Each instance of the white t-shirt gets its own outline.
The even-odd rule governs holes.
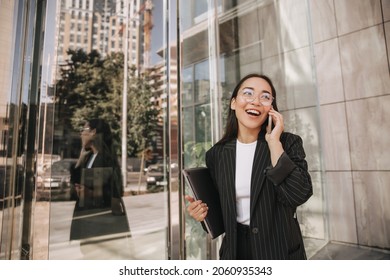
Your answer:
[[[236,189],[236,200],[237,222],[243,224],[249,225],[250,219],[250,202],[251,180],[253,164],[254,157],[257,141],[248,144],[242,143],[237,140],[236,153],[236,177],[235,181]]]
[[[92,166],[96,157],[98,153],[96,153],[92,154],[92,155],[88,161],[87,166],[85,167],[89,168],[92,168]]]

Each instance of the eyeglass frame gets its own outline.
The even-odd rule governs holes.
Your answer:
[[[84,127],[80,129],[79,132],[81,134],[86,131],[90,131],[93,130],[89,127]]]
[[[272,94],[273,93],[267,92],[269,91],[264,91],[258,94],[258,96],[255,96],[255,92],[253,88],[249,88],[248,87],[241,89],[239,92],[242,98],[248,103],[250,103],[256,100],[256,98],[258,99],[260,103],[264,106],[271,106],[273,102],[274,98]],[[245,96],[245,90],[247,91],[251,91],[253,95],[252,99],[247,97],[249,96]],[[263,99],[260,97],[266,94],[270,96],[271,97],[270,100],[265,100],[265,104]]]

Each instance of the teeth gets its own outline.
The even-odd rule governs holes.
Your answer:
[[[245,111],[250,114],[258,116],[259,115],[261,114],[257,111],[255,110],[250,110],[252,109]]]

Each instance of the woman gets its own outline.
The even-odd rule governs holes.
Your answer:
[[[72,180],[74,184],[77,195],[70,232],[70,240],[80,240],[80,247],[82,251],[86,248],[90,248],[96,245],[96,249],[90,250],[100,250],[105,247],[110,248],[110,251],[114,252],[128,246],[128,239],[131,235],[125,208],[122,198],[124,192],[122,184],[121,171],[116,154],[113,148],[111,129],[107,123],[101,119],[93,119],[86,121],[80,132],[82,147],[79,159],[75,166]],[[114,234],[118,242],[114,242],[109,246],[101,246],[102,242],[109,242]],[[96,238],[93,243],[95,245],[91,245],[90,238]],[[113,244],[117,244],[118,248],[114,250]],[[119,237],[123,238],[123,242],[119,242]]]
[[[209,169],[219,193],[220,197],[225,229],[225,233],[220,250],[220,259],[306,259],[306,255],[299,225],[296,219],[296,207],[307,201],[312,194],[312,186],[301,138],[293,134],[284,132],[284,125],[283,116],[277,111],[275,90],[271,80],[265,75],[251,74],[244,77],[236,86],[231,97],[226,129],[225,133],[221,140],[206,153],[206,164]],[[187,209],[190,215],[198,221],[202,222],[206,216],[208,208],[202,201],[195,201],[193,197],[185,196],[190,203]],[[272,126],[267,126],[269,117],[272,118]]]
[[[124,214],[124,211],[116,211],[119,209],[112,204],[113,201],[118,202],[123,195],[123,189],[119,164],[115,153],[112,147],[112,135],[109,125],[101,119],[91,119],[85,123],[80,132],[82,147],[81,153],[75,168],[75,187],[79,200],[78,207],[109,207],[114,206],[113,210],[113,214]]]

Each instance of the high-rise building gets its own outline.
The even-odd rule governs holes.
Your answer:
[[[124,51],[124,42],[127,36],[129,45],[128,52],[129,63],[139,65],[140,63],[137,55],[137,51],[140,40],[139,23],[139,1],[135,0],[126,1],[122,0],[62,0],[57,10],[58,16],[57,26],[58,30],[57,35],[57,60],[59,64],[67,60],[67,49],[82,49],[87,52],[91,52],[95,48],[103,57],[112,52],[120,52]],[[126,18],[126,6],[127,3],[129,10],[129,16]],[[128,20],[128,32],[126,35],[126,19]]]

